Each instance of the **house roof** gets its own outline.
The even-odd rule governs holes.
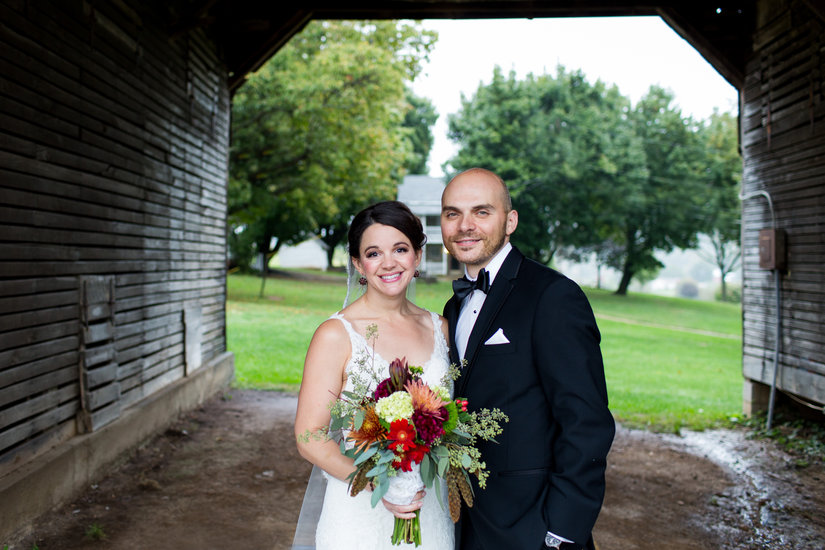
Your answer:
[[[402,183],[398,188],[398,200],[408,205],[413,212],[418,215],[439,215],[441,210],[441,197],[445,184],[443,178],[437,178],[424,175],[409,175],[404,178]]]

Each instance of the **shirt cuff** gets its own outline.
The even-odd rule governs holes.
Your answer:
[[[561,536],[555,534],[548,530],[546,534],[553,538],[561,540],[564,543],[573,543],[573,541],[565,538]]]

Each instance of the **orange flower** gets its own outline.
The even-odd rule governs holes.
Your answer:
[[[420,380],[408,381],[404,389],[411,395],[412,399],[413,408],[417,411],[430,415],[440,416],[439,412],[442,407],[446,406],[449,402],[445,401]]]
[[[350,431],[347,440],[355,442],[356,447],[360,450],[375,442],[386,439],[386,433],[373,406],[370,405],[365,408],[365,417],[360,429]]]

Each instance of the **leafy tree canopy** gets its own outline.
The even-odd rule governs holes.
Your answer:
[[[713,173],[730,173],[730,166],[721,161],[709,163],[702,125],[681,114],[670,91],[653,86],[635,106],[616,89],[598,81],[590,83],[580,71],[570,72],[559,66],[555,75],[528,76],[518,80],[513,72],[505,77],[497,67],[489,84],[481,84],[473,97],[463,98],[460,112],[449,117],[450,138],[459,144],[459,151],[449,164],[456,172],[475,166],[487,167],[502,176],[511,189],[514,205],[520,212],[519,225],[512,241],[528,254],[548,264],[557,252],[574,258],[595,252],[602,263],[622,271],[622,279],[616,293],[625,294],[631,279],[655,272],[661,265],[654,252],[695,247],[698,233],[720,222],[708,220],[708,188],[713,186]]]
[[[388,21],[313,21],[273,57],[238,90],[233,103],[232,146],[230,153],[229,222],[234,233],[250,232],[259,254],[272,254],[284,243],[299,242],[311,234],[320,234],[329,245],[354,212],[373,201],[393,197],[405,164],[412,155],[411,131],[402,127],[409,108],[404,84],[416,76],[438,36],[434,32],[422,30],[417,23]],[[234,238],[239,244],[251,240]]]

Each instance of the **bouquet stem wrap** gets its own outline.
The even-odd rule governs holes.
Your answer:
[[[389,488],[383,498],[389,502],[400,505],[406,505],[411,503],[417,493],[425,488],[420,475],[420,468],[419,464],[413,464],[410,472],[398,471],[396,475],[389,479]],[[391,539],[392,545],[399,545],[403,543],[414,544],[417,548],[421,543],[420,510],[416,510],[414,518],[409,519],[395,518],[394,527]]]

